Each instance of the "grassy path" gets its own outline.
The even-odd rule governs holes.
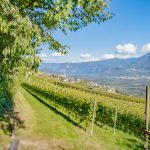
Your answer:
[[[85,132],[84,130],[79,128],[78,126],[74,126],[71,122],[69,122],[59,114],[45,106],[44,104],[40,102],[34,97],[26,91],[24,89],[20,88],[14,98],[15,103],[16,107],[16,111],[20,112],[21,119],[25,120],[25,129],[18,129],[16,132],[16,138],[20,138],[20,144],[19,149],[22,150],[120,150],[137,149],[135,150],[141,149],[142,144],[141,141],[134,137],[120,131],[117,131],[115,136],[113,135],[112,128],[105,127],[101,128],[94,125],[94,136],[90,137],[89,131]]]

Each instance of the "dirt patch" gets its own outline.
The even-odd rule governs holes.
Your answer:
[[[49,141],[37,141],[25,140],[21,140],[19,146],[19,150],[66,150],[66,145],[64,141],[62,140],[53,139]]]

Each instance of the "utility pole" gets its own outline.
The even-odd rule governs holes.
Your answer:
[[[149,119],[149,108],[150,94],[150,86],[146,86],[146,97],[145,110],[144,118],[145,122],[145,130],[148,134]],[[144,150],[148,150],[148,141],[149,135],[147,134],[145,134],[144,148]]]

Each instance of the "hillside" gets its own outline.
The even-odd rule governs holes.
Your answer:
[[[45,63],[41,64],[40,68],[39,69],[43,71],[51,73],[62,74],[66,73],[69,76],[77,77],[83,79],[91,80],[103,85],[109,85],[115,87],[118,91],[132,95],[143,97],[145,96],[145,87],[146,85],[150,85],[150,53],[147,53],[147,54],[143,56],[138,58],[122,59],[114,59],[99,61],[92,62],[72,63],[49,63],[45,64]]]
[[[50,149],[55,150],[83,150],[87,149],[88,150],[112,150],[116,149],[125,150],[123,149],[130,150],[134,149],[141,150],[142,148],[142,141],[135,137],[126,133],[120,132],[122,131],[116,130],[115,137],[113,134],[113,129],[107,126],[100,128],[96,125],[94,127],[94,133],[92,138],[90,134],[89,128],[86,132],[82,129],[68,121],[66,118],[53,109],[51,109],[42,103],[37,99],[25,90],[20,88],[14,97],[15,107],[15,111],[19,112],[20,118],[25,121],[25,128],[21,129],[16,129],[15,136],[12,140],[19,139],[19,150],[46,150]],[[8,137],[4,136],[0,131],[0,149],[7,149],[8,145],[11,141]]]
[[[143,118],[145,102],[143,99],[136,97],[119,94],[114,94],[106,92],[99,90],[84,87],[80,84],[68,83],[53,79],[53,76],[37,74],[36,76],[32,76],[29,81],[22,84],[23,87],[38,98],[40,99],[49,106],[52,107],[62,114],[67,117],[76,124],[80,126],[84,129],[88,129],[87,128],[89,124],[89,120],[91,120],[91,115],[93,112],[93,101],[96,101],[97,105],[96,106],[96,119],[95,123],[100,126],[107,125],[113,128],[114,124],[114,115],[117,109],[117,123],[116,128],[117,128],[125,132],[131,133],[139,137],[143,137],[143,133],[140,129],[144,128],[144,120]]]

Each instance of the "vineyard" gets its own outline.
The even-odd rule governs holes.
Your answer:
[[[55,80],[50,79],[52,80],[46,78],[32,77],[29,82],[23,83],[23,87],[39,98],[45,103],[54,108],[61,113],[66,116],[75,123],[82,126],[85,130],[88,126],[91,119],[92,114],[93,110],[93,101],[95,100],[97,101],[96,114],[95,123],[100,126],[107,125],[113,127],[114,125],[114,117],[116,108],[118,110],[117,117],[116,128],[117,128],[126,132],[134,134],[138,136],[142,136],[142,132],[141,130],[144,126],[143,116],[144,112],[144,102],[141,102],[133,101],[136,100],[140,101],[140,99],[134,98],[132,102],[128,100],[132,98],[128,96],[127,97],[127,101],[125,96],[123,100],[117,98],[113,98],[109,96],[94,93],[85,91],[81,88],[79,88],[75,85],[68,83],[63,84],[63,82],[59,82]],[[57,83],[62,83],[60,84]],[[118,96],[117,94],[116,97]]]
[[[150,54],[146,54],[149,50],[149,43],[144,43],[140,46],[142,51],[139,51],[138,40],[135,46],[132,41],[129,43],[116,43],[115,39],[102,37],[109,37],[109,32],[100,32],[99,26],[108,31],[110,26],[113,32],[119,36],[120,30],[117,31],[122,25],[132,27],[136,25],[137,15],[149,18],[146,8],[142,11],[140,6],[150,6],[144,3],[140,4],[132,2],[121,3],[108,0],[70,0],[66,1],[56,0],[0,0],[0,78],[0,149],[26,149],[33,150],[37,149],[42,150],[53,149],[88,150],[133,149],[141,150],[144,143],[144,148],[148,149],[149,135],[149,114],[150,87],[146,86],[146,101],[142,98],[140,98],[123,94],[111,87],[104,81],[104,85],[100,85],[92,81],[88,81],[75,78],[67,78],[65,74],[75,76],[79,75],[80,77],[97,81],[104,76],[112,77],[111,80],[116,80],[141,79],[142,86],[149,84],[149,74]],[[40,70],[56,73],[55,70],[65,75],[59,75],[40,72]],[[145,24],[140,20],[139,29],[145,29]],[[109,20],[109,23],[105,29],[100,25]],[[118,27],[109,19],[116,18]],[[75,47],[76,50],[67,55],[73,47]],[[55,63],[64,63],[59,66],[55,68]],[[88,31],[81,30],[89,25]],[[135,80],[135,86],[140,89]],[[143,35],[139,33],[142,37],[146,37],[142,31]],[[102,45],[98,44],[101,39]],[[127,38],[127,36],[122,36],[123,32],[120,36]],[[140,7],[133,7],[137,4]],[[126,21],[128,24],[121,24]],[[66,38],[62,41],[61,37]],[[132,7],[129,10],[130,3]],[[135,56],[140,54],[139,58]],[[128,90],[132,89],[128,87],[126,83]],[[90,130],[90,136],[87,134]],[[125,13],[127,9],[129,13]],[[76,32],[74,36],[72,32]],[[127,35],[131,37],[135,35]],[[77,33],[78,30],[82,32]],[[95,52],[91,51],[95,49]]]
[[[75,89],[90,93],[100,95],[100,96],[104,96],[117,99],[118,100],[130,101],[135,102],[144,103],[144,99],[142,98],[130,96],[123,94],[116,94],[104,92],[104,90],[102,89],[97,89],[99,90],[93,89],[89,89],[88,87],[84,87],[79,84],[75,84],[77,83],[73,84],[68,82],[63,82],[59,80],[50,78],[48,75],[47,78],[46,76],[48,82],[52,84],[54,84],[63,88],[65,87],[68,88]],[[33,80],[44,80],[42,79],[46,77],[45,76],[43,77],[44,76],[39,75],[41,76],[32,77]]]

